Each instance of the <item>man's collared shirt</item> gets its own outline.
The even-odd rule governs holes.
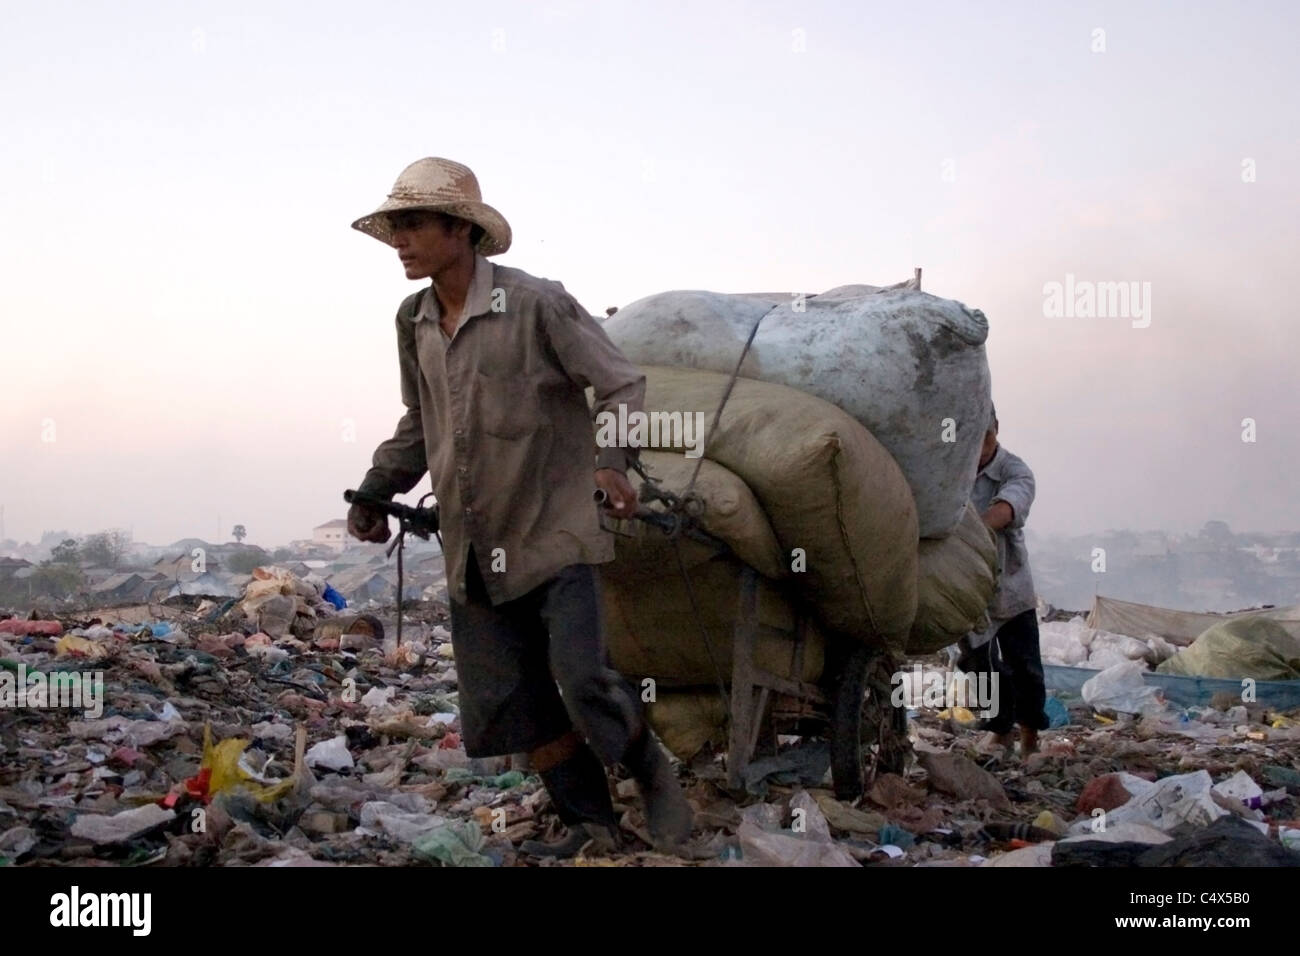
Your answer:
[[[593,496],[595,468],[627,469],[628,449],[596,448],[593,415],[626,405],[629,412],[643,410],[646,378],[621,353],[598,323],[558,283],[495,264],[478,254],[459,325],[450,338],[441,330],[439,306],[431,285],[404,301],[396,321],[403,402],[407,409],[392,438],[380,444],[360,489],[386,495],[411,491],[427,469],[432,478],[446,552],[448,591],[453,600],[465,602],[465,570],[471,545],[493,604],[523,596],[570,564],[607,562],[613,558],[612,538],[602,529]],[[589,408],[585,388],[595,390],[595,409]]]
[[[1023,529],[1035,496],[1035,480],[1032,472],[1024,461],[999,445],[992,459],[977,475],[971,497],[975,507],[982,516],[993,503],[1004,501],[1012,508],[1013,516],[1011,523],[995,534],[998,559],[998,588],[989,608],[990,628],[969,640],[973,647],[987,642],[1006,621],[1027,610],[1037,608],[1037,601],[1029,564]]]
[[[484,256],[476,254],[474,270],[461,313],[457,318],[457,326],[450,337],[443,329],[444,342],[450,342],[455,333],[469,316],[479,314],[474,310],[486,302],[490,311],[493,279],[493,264]],[[441,330],[442,311],[437,298],[430,287],[423,297],[420,308],[415,317],[415,321],[428,321]]]

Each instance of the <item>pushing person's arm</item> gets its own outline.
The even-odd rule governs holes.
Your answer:
[[[995,502],[986,510],[982,516],[985,525],[994,532],[1003,530],[1014,521],[1014,511],[1010,504],[1001,500]]]
[[[412,323],[399,312],[397,327],[401,393],[406,410],[399,421],[392,437],[379,444],[374,453],[371,467],[358,487],[359,491],[387,498],[411,490],[428,470],[418,385],[419,370]],[[389,536],[386,519],[363,505],[354,504],[348,513],[349,532],[361,540],[384,542]]]
[[[618,417],[620,405],[625,408],[627,414],[644,411],[645,375],[626,358],[601,327],[571,296],[566,296],[561,307],[545,311],[544,330],[552,351],[567,376],[582,388],[592,387],[594,394],[593,416],[597,418],[606,412]],[[616,517],[630,517],[635,513],[637,504],[634,492],[626,477],[626,470],[639,449],[626,447],[604,447],[598,449],[595,476],[596,485],[607,493],[607,509]]]
[[[1036,485],[1032,471],[1020,459],[1009,455],[1005,466],[1005,476],[998,485],[996,493],[982,517],[986,525],[995,532],[1010,528],[1023,528],[1035,497]]]

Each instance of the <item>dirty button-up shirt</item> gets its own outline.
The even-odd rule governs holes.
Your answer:
[[[970,636],[969,641],[974,648],[987,643],[1007,620],[1037,606],[1035,591],[1029,564],[1023,529],[1035,496],[1035,480],[1032,472],[1023,460],[999,445],[992,459],[977,475],[972,493],[972,502],[981,515],[994,503],[1004,500],[1013,510],[1012,522],[996,534],[998,569],[998,587],[989,609],[990,627],[983,632]]]
[[[392,437],[379,445],[360,489],[385,496],[410,491],[428,470],[439,505],[450,597],[464,603],[467,559],[471,545],[493,605],[522,596],[573,563],[605,563],[613,558],[612,537],[601,529],[593,493],[595,468],[627,469],[630,448],[596,448],[593,416],[626,404],[629,412],[643,410],[646,378],[611,341],[603,329],[560,284],[492,263],[478,254],[460,323],[450,340],[440,328],[440,307],[431,285],[403,301],[396,319],[402,400],[407,408]],[[595,395],[595,409],[589,407],[584,389],[591,386]]]

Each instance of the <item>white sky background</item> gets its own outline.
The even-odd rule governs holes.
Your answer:
[[[983,309],[992,324],[988,349],[1004,443],[1036,469],[1040,494],[1030,524],[1042,534],[1124,527],[1190,530],[1215,517],[1242,531],[1300,528],[1295,306],[1300,8],[1290,3],[522,3],[5,3],[0,38],[0,495],[8,537],[34,540],[45,530],[133,527],[136,539],[160,543],[247,526],[250,542],[274,546],[344,513],[341,490],[357,483],[400,414],[393,316],[408,284],[392,251],[348,226],[383,200],[401,167],[426,154],[465,161],[515,230],[514,248],[497,261],[562,281],[593,314],[666,288],[814,292],[848,282],[893,283],[924,267],[924,289]],[[1043,285],[1066,276],[1152,283],[1152,321],[1043,318]],[[1241,419],[1256,418],[1258,442],[1241,442]],[[1242,159],[1256,161],[1257,182],[1242,183]],[[1105,29],[1105,53],[1090,52],[1095,27]],[[355,442],[343,441],[343,419],[355,420]]]

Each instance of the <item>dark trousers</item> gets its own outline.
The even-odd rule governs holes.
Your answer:
[[[1000,734],[1009,732],[1015,724],[1040,731],[1050,726],[1045,711],[1046,694],[1040,652],[1036,610],[1030,609],[1010,619],[1000,627],[991,641],[979,648],[964,648],[957,665],[965,672],[978,675],[989,675],[986,686],[992,688],[991,674],[997,674],[997,713],[981,722],[984,729]]]
[[[468,756],[481,757],[531,751],[576,729],[605,764],[618,763],[643,724],[639,695],[608,665],[602,634],[601,600],[595,566],[575,565],[564,568],[554,578],[521,597],[494,607],[488,598],[473,550],[467,565],[466,604],[450,601],[452,639],[458,678],[462,736]]]

